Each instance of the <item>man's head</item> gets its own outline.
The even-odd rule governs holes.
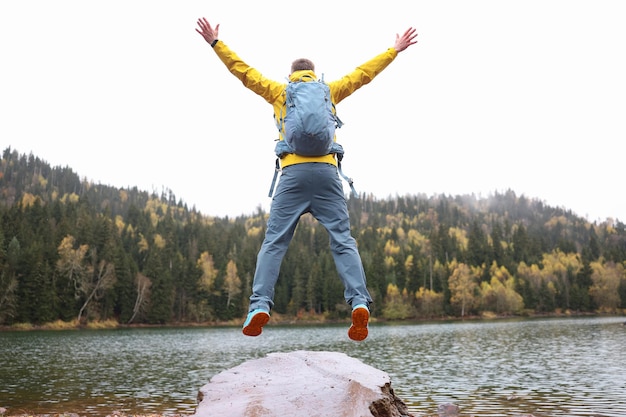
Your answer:
[[[315,69],[313,62],[311,60],[303,58],[299,58],[292,62],[291,69],[291,73],[302,70],[309,70],[314,71]]]

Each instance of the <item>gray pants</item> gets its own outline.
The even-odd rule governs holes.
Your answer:
[[[340,177],[334,165],[323,163],[303,163],[289,166],[283,169],[272,203],[264,241],[258,254],[249,311],[260,309],[270,311],[273,306],[274,290],[278,277],[281,264],[300,218],[304,213],[311,213],[328,231],[330,238],[330,247],[338,274],[344,285],[344,295],[346,302],[352,306],[360,304],[368,305],[373,301],[366,287],[366,278],[355,240],[351,235],[347,205]]]

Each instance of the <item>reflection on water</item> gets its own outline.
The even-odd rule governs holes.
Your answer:
[[[191,414],[195,411],[197,391],[214,375],[250,359],[262,357],[271,352],[306,350],[343,352],[389,374],[396,392],[414,414],[436,414],[438,404],[451,402],[459,406],[463,415],[490,416],[513,416],[532,413],[536,416],[590,416],[601,417],[626,416],[626,326],[622,325],[624,318],[583,318],[389,325],[373,325],[367,340],[358,344],[347,339],[346,326],[268,327],[259,338],[242,337],[239,328],[147,329],[41,332],[0,332],[0,406],[14,413],[20,410],[41,413],[74,412],[96,416],[118,411],[134,413]]]

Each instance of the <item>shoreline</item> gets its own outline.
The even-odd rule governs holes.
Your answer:
[[[164,324],[123,324],[113,320],[88,322],[80,325],[76,321],[66,322],[59,320],[54,322],[37,325],[26,323],[22,323],[11,325],[0,325],[0,331],[43,331],[66,330],[99,330],[157,328],[205,328],[240,327],[245,319],[244,318],[220,322],[204,322],[200,323],[180,322],[175,322]],[[588,312],[576,312],[570,311],[546,313],[533,313],[517,315],[499,315],[492,313],[461,317],[450,316],[431,318],[417,318],[390,320],[374,317],[370,317],[370,323],[374,324],[393,323],[417,324],[424,323],[433,323],[490,320],[558,318],[569,317],[596,317],[605,316],[626,317],[626,310],[612,313]],[[302,325],[339,324],[350,323],[350,319],[328,319],[321,315],[308,315],[304,318],[283,315],[273,312],[270,321],[270,325],[288,326],[293,325]],[[1,413],[0,417],[11,417]]]

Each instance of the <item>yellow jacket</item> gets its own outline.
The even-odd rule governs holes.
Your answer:
[[[214,46],[214,51],[230,72],[242,82],[245,87],[262,97],[273,106],[275,117],[279,120],[285,105],[285,93],[286,83],[272,80],[265,77],[257,70],[246,63],[222,41],[218,41]],[[353,71],[336,81],[328,82],[333,103],[337,104],[350,95],[362,86],[368,83],[391,63],[397,55],[397,51],[393,47],[387,50],[359,66]],[[334,155],[310,157],[292,154],[288,154],[281,159],[281,166],[285,167],[293,164],[309,162],[323,162],[337,165]],[[306,75],[317,78],[313,71],[297,71],[290,75],[290,80],[295,81]]]

